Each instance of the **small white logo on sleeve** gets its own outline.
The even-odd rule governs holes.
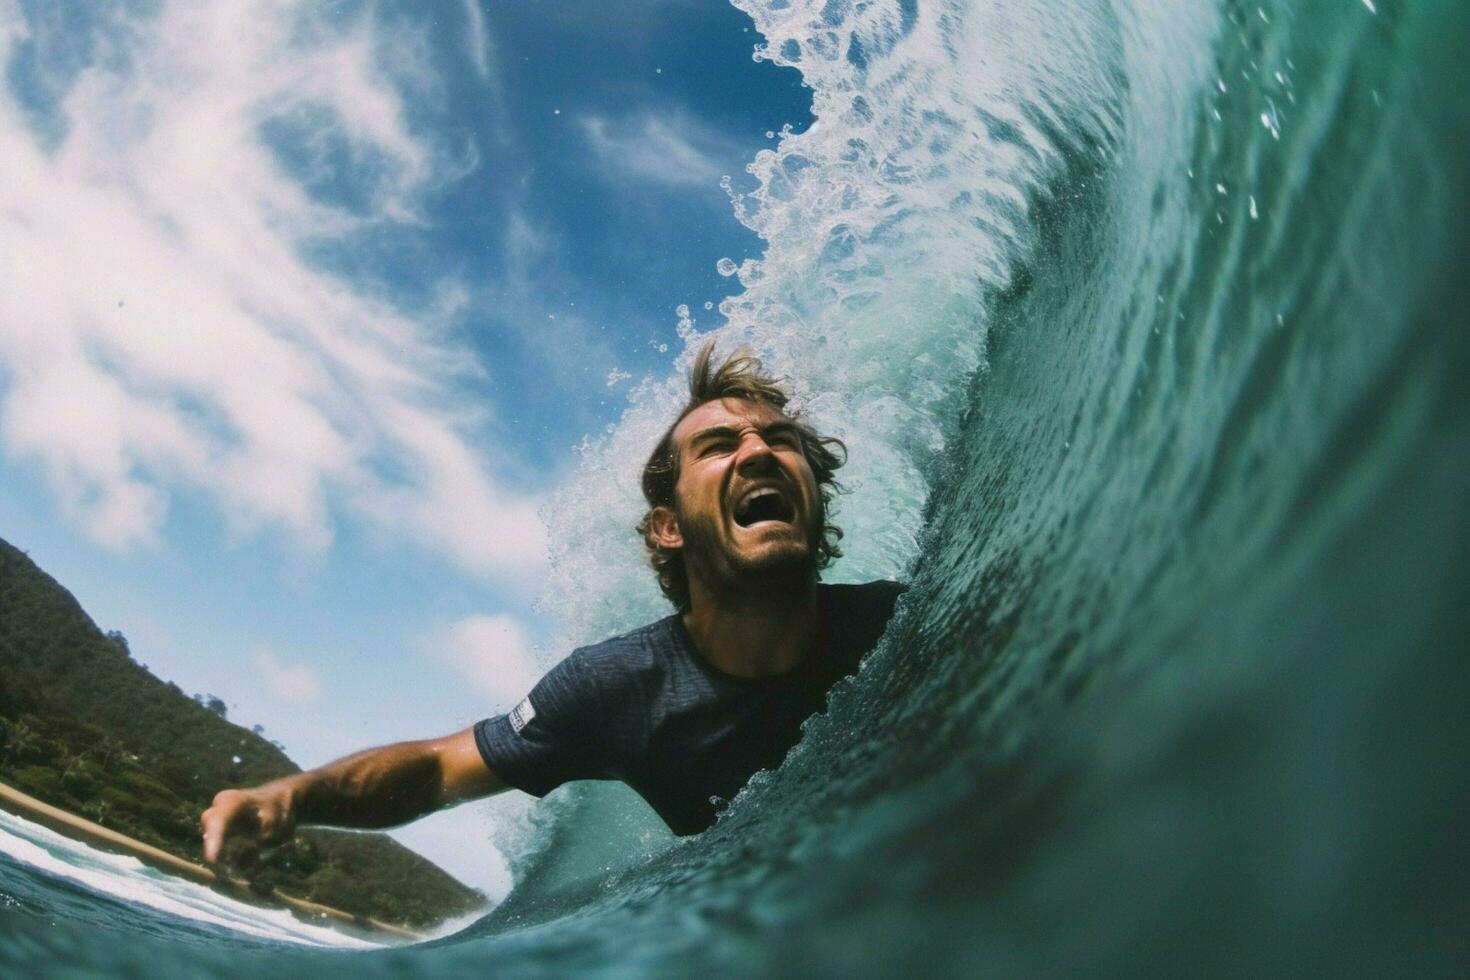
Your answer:
[[[535,718],[535,710],[528,696],[514,708],[509,717],[510,723],[514,731],[519,734],[525,726]]]

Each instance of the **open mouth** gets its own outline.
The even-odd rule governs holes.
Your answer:
[[[734,513],[735,522],[742,527],[750,527],[756,524],[769,521],[790,523],[794,517],[794,508],[785,495],[777,489],[768,487],[754,490],[743,495],[737,503]]]

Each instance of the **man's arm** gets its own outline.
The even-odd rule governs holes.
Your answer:
[[[237,838],[273,845],[289,838],[297,825],[313,824],[376,829],[398,826],[430,812],[474,798],[491,795],[509,788],[490,771],[476,745],[473,728],[443,738],[400,743],[362,751],[317,769],[288,776],[254,788],[222,790],[201,817],[204,860],[216,863],[227,840]]]

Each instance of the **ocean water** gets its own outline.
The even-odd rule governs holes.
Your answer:
[[[744,286],[715,316],[686,318],[691,347],[707,331],[754,347],[798,383],[811,418],[848,440],[852,458],[839,517],[849,549],[828,578],[904,577],[913,584],[887,637],[777,772],[759,775],[709,833],[675,843],[621,787],[572,786],[511,823],[502,836],[519,880],[507,901],[460,933],[426,944],[372,950],[308,947],[282,923],[263,934],[96,887],[33,861],[0,860],[0,970],[67,974],[295,975],[334,969],[361,976],[598,974],[1034,975],[1145,972],[1461,975],[1470,963],[1470,680],[1464,663],[1470,626],[1470,355],[1467,217],[1470,213],[1470,7],[1449,1],[1311,0],[1275,3],[1055,0],[737,0],[766,40],[765,56],[800,69],[813,90],[816,123],[752,158],[760,189],[731,203],[768,244],[763,259],[727,268]],[[616,431],[593,443],[555,505],[553,609],[570,644],[662,614],[629,527],[639,508],[632,472],[678,400],[679,372],[641,386]]]
[[[136,859],[102,852],[82,845],[19,816],[0,811],[0,852],[8,863],[0,877],[0,915],[18,920],[27,915],[38,915],[52,923],[98,927],[106,930],[122,926],[161,937],[205,941],[221,932],[282,943],[349,948],[373,948],[375,944],[333,929],[303,922],[284,910],[264,909],[241,903],[199,885],[150,869]]]

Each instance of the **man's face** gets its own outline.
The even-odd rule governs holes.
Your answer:
[[[816,481],[802,449],[801,435],[792,420],[769,404],[738,399],[705,402],[687,416],[675,427],[673,441],[680,465],[673,511],[687,572],[710,586],[747,584],[753,577],[811,573],[814,565],[821,506]]]

